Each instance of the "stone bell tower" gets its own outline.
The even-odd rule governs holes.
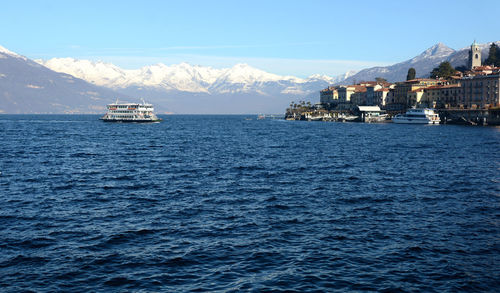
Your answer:
[[[476,45],[476,41],[473,41],[475,42],[471,45],[471,49],[469,51],[468,66],[469,70],[472,70],[474,67],[481,66],[481,50],[477,44]]]

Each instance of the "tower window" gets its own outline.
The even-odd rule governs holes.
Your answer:
[[[475,58],[478,59],[478,54],[475,54]]]

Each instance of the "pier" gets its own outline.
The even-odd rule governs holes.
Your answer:
[[[474,125],[500,125],[500,109],[498,106],[497,108],[481,109],[439,109],[438,112],[440,116],[442,123],[447,124]]]

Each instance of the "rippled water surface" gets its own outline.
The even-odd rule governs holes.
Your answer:
[[[293,122],[278,120],[246,120],[244,116],[164,116],[164,122],[155,124],[109,124],[97,120],[99,116],[53,115],[0,115],[0,287],[7,292],[30,290],[40,292],[67,291],[160,291],[175,292],[198,291],[353,291],[496,291],[500,286],[500,129],[491,127],[430,126],[379,124]]]

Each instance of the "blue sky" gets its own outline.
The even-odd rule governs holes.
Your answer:
[[[357,70],[377,65],[386,65],[403,61],[415,56],[436,43],[441,42],[455,49],[470,45],[475,38],[480,43],[500,40],[500,18],[494,15],[500,11],[500,1],[313,1],[258,1],[147,1],[88,1],[29,1],[17,0],[0,3],[0,44],[10,50],[34,59],[39,58],[68,57],[106,61],[128,69],[132,69],[161,62],[168,65],[182,62],[218,68],[231,66],[237,63],[245,63],[272,73],[304,77],[315,73],[334,76],[351,69]]]

